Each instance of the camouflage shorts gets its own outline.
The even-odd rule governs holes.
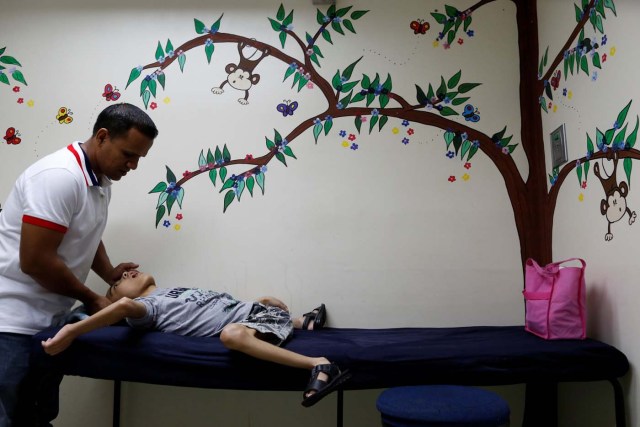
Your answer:
[[[246,319],[238,323],[247,327],[255,330],[263,334],[267,334],[266,340],[276,345],[280,345],[288,339],[293,334],[293,324],[289,313],[277,307],[263,305],[259,303],[255,303],[250,313]]]

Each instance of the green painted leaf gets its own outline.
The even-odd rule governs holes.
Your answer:
[[[615,16],[617,16],[616,9],[613,0],[604,0],[604,6],[608,8],[613,12]]]
[[[149,102],[150,100],[151,94],[147,89],[142,95],[142,97],[145,108],[146,110],[148,107]]]
[[[365,99],[365,95],[361,94],[363,93],[358,92],[351,100],[351,104],[353,104],[361,101]]]
[[[362,124],[362,117],[360,116],[356,116],[354,120],[354,123],[358,132],[359,133],[360,133]]]
[[[638,115],[637,117],[636,124],[634,129],[631,134],[627,137],[626,144],[627,145],[631,148],[633,148],[635,144],[637,136],[639,123]]]
[[[175,174],[172,171],[167,165],[166,167],[166,178],[168,183],[176,183],[177,181]]]
[[[595,152],[594,147],[592,140],[588,134],[587,135],[587,150],[589,153],[593,153]]]
[[[143,94],[148,88],[150,80],[149,80],[146,78],[141,81],[140,90],[140,95],[142,96]]]
[[[207,33],[206,32],[204,23],[199,20],[194,18],[194,22],[195,28],[196,33],[201,34]]]
[[[225,167],[221,167],[219,170],[219,176],[221,181],[224,182],[226,178],[227,174],[227,168]]]
[[[350,15],[351,19],[355,20],[359,19],[363,16],[368,12],[370,12],[367,10],[362,10],[358,11],[355,11]]]
[[[211,151],[211,149],[208,149],[207,156],[207,164],[213,164],[215,161],[215,159]]]
[[[472,16],[467,16],[465,20],[464,21],[464,30],[466,33],[469,27],[472,22]]]
[[[355,34],[356,32],[354,27],[351,21],[346,19],[342,21],[342,24],[351,32]]]
[[[567,56],[563,61],[564,69],[564,77],[565,81],[566,81],[568,73],[569,60]]]
[[[372,130],[377,123],[379,119],[379,116],[371,116],[370,123],[370,127],[369,132],[370,134]]]
[[[224,14],[222,14],[214,23],[211,28],[210,32],[213,34],[215,34],[219,29],[220,28],[221,20]]]
[[[379,131],[383,130],[382,129],[388,121],[388,117],[386,116],[381,116],[379,121],[378,123]]]
[[[448,17],[453,18],[455,18],[456,17],[458,13],[458,9],[454,7],[449,5],[445,5],[445,11]]]
[[[174,49],[174,48],[170,40],[171,39],[168,39],[166,44],[165,51],[168,53],[175,50]]]
[[[230,204],[234,201],[235,197],[235,193],[233,190],[229,190],[225,195],[224,200],[224,204],[223,213],[227,211],[226,210]]]
[[[3,56],[1,57],[0,58],[0,63],[3,63],[9,65],[13,65],[22,66],[18,60],[11,56]]]
[[[583,169],[582,165],[578,167],[577,166],[576,171],[579,185],[583,184],[582,183],[582,179]]]
[[[452,101],[452,105],[456,106],[460,105],[464,103],[470,99],[470,97],[463,97],[461,98],[457,98]]]
[[[184,196],[185,192],[184,188],[181,187],[178,192],[178,194],[176,200],[180,208],[182,208],[182,203]]]
[[[183,72],[185,63],[186,61],[186,56],[185,54],[181,54],[180,56],[179,54],[178,60],[180,67],[181,72]]]
[[[547,105],[546,100],[543,96],[540,102],[541,107],[545,113],[548,113]]]
[[[346,93],[352,90],[359,82],[360,81],[354,81],[356,82],[351,82],[343,84],[342,87],[341,91],[342,93]]]
[[[279,8],[278,9],[277,14],[276,16],[279,21],[281,21],[284,19],[285,15],[285,10],[283,4],[280,4]]]
[[[288,146],[286,146],[283,151],[285,155],[286,155],[295,159],[297,159],[297,158],[290,147]]]
[[[316,144],[317,143],[319,135],[321,134],[323,127],[324,126],[320,123],[319,123],[315,125],[313,129],[313,133]]]
[[[253,191],[255,184],[255,180],[253,176],[250,176],[246,181],[246,186],[252,197],[253,197]]]
[[[154,193],[161,192],[165,191],[167,188],[167,184],[164,182],[159,182],[148,194]]]
[[[584,171],[585,181],[588,177],[588,173],[590,165],[590,163],[588,160],[584,162]]]
[[[574,67],[576,62],[576,56],[575,52],[569,55],[569,68],[572,75],[573,75],[574,71]]]
[[[12,74],[12,77],[17,81],[24,84],[25,85],[27,85],[26,81],[25,81],[23,73],[19,70],[15,70]]]
[[[161,221],[165,214],[166,210],[164,206],[161,206],[157,208],[156,215],[156,229],[158,226],[160,221]]]
[[[206,158],[204,154],[204,150],[201,150],[201,152],[198,159],[198,166],[200,167],[207,166],[207,162]]]
[[[431,13],[432,17],[440,24],[444,24],[447,20],[447,18],[444,14],[438,13]]]
[[[238,181],[237,184],[238,184],[236,194],[238,202],[239,200],[240,202],[241,196],[246,186],[244,181]]]
[[[447,83],[447,87],[450,89],[452,89],[458,85],[461,75],[461,70],[460,70],[450,78]]]
[[[619,147],[622,142],[624,142],[626,134],[627,126],[626,124],[622,129],[618,132],[613,141],[613,146],[615,147]]]
[[[342,35],[345,35],[344,30],[342,30],[342,26],[338,22],[332,21],[331,24],[332,29],[338,33]]]
[[[353,6],[349,6],[337,10],[336,12],[336,16],[343,18],[349,11],[352,7]]]
[[[480,83],[466,83],[459,85],[458,90],[459,93],[464,93],[468,92],[474,88],[482,84]]]
[[[450,131],[448,131],[444,133],[444,138],[448,148],[455,136],[455,133]]]
[[[496,133],[491,137],[492,141],[501,141],[506,131],[506,127],[507,129],[506,125],[502,130]]]
[[[233,187],[236,182],[234,179],[228,178],[230,179],[225,180],[223,186],[220,191],[220,193],[225,190]]]
[[[379,98],[380,106],[381,108],[385,108],[388,104],[389,100],[389,97],[386,95],[380,95]]]
[[[215,48],[215,44],[207,44],[209,45],[205,45],[205,51],[207,59],[207,62],[210,64],[212,56],[212,55],[214,52]]]
[[[317,8],[316,19],[318,24],[322,26],[324,23],[324,14],[318,9]]]
[[[451,108],[447,106],[446,106],[441,110],[439,110],[439,112],[442,116],[446,116],[457,115],[459,114],[454,110]]]
[[[164,51],[160,42],[161,41],[158,41],[157,50],[156,48],[155,56],[156,60],[159,60],[164,57]]]
[[[606,145],[610,145],[613,139],[613,137],[615,133],[615,129],[610,129],[605,132],[605,143]]]
[[[208,174],[210,180],[214,186],[215,188],[217,175],[217,170],[215,169],[211,169]]]
[[[0,48],[0,55],[1,55],[5,52],[6,48],[7,47],[2,47],[4,48]]]
[[[346,108],[349,104],[350,103],[353,92],[352,90],[349,94],[342,98],[339,102],[342,104],[343,108]]]
[[[602,17],[600,15],[596,15],[595,18],[595,26],[601,34],[604,34]]]
[[[298,69],[290,66],[288,66],[285,72],[284,79],[283,77],[283,82],[295,72]]]
[[[465,140],[462,144],[461,155],[460,153],[461,159],[462,161],[465,155],[468,151],[472,145],[470,141],[469,140]]]
[[[450,46],[453,42],[455,38],[455,32],[454,30],[450,30],[447,35],[447,41]]]
[[[216,146],[215,155],[215,161],[218,162],[222,161],[222,153],[219,147],[220,146]]]
[[[281,23],[277,21],[272,19],[273,18],[268,18],[270,22],[271,26],[274,31],[278,32],[282,31],[282,25]]]
[[[331,129],[333,125],[333,121],[331,120],[325,120],[324,125],[324,130],[325,136],[328,134]]]
[[[141,71],[136,67],[135,67],[131,70],[130,74],[129,79],[125,88],[125,89],[134,81],[141,75]]]
[[[148,86],[150,91],[154,98],[156,97],[157,91],[157,80],[152,79],[151,81],[150,79]]]
[[[0,73],[0,82],[9,85],[9,78],[4,73]]]
[[[285,27],[290,25],[293,21],[293,18],[294,10],[291,10],[291,11],[287,16],[283,22],[283,24]]]
[[[158,208],[164,204],[167,201],[169,194],[165,192],[164,192],[159,195],[156,208]]]
[[[586,56],[582,56],[580,62],[580,67],[585,73],[585,74],[589,75],[589,70],[587,57]]]
[[[605,140],[604,133],[597,128],[596,129],[596,144],[600,149],[600,146],[605,144]]]
[[[350,80],[355,67],[358,63],[363,57],[361,55],[361,57],[351,64],[343,71],[342,76],[346,78],[348,80]]]
[[[223,158],[224,162],[228,162],[231,160],[231,156],[226,144],[225,144],[223,148]]]
[[[475,155],[479,148],[480,147],[472,144],[472,146],[469,152],[469,154],[467,160],[468,161],[470,161],[474,155]]]
[[[420,86],[416,85],[416,94],[417,102],[421,105],[426,105],[428,100],[423,90]]]
[[[576,22],[580,22],[582,18],[582,13],[583,13],[581,9],[575,4],[574,3],[575,12],[575,16]]]
[[[161,86],[162,86],[163,90],[165,89],[166,76],[164,73],[157,75],[157,79]]]
[[[280,32],[279,39],[283,48],[285,47],[286,40],[287,38],[287,34],[284,32]]]
[[[333,42],[331,38],[330,33],[328,30],[324,29],[322,31],[322,35],[325,40],[331,44],[333,44]]]
[[[631,184],[631,178],[632,166],[633,166],[631,158],[625,158],[623,162],[625,172],[627,180],[628,185],[630,186]]]
[[[620,128],[622,126],[626,119],[626,117],[632,101],[629,101],[629,102],[620,112],[617,117],[616,122]]]
[[[275,155],[278,160],[286,166],[287,166],[286,159],[284,155],[282,153],[278,152],[277,151],[276,155]]]
[[[546,67],[548,59],[548,54],[549,46],[547,46],[543,59],[543,65]]]
[[[375,94],[373,93],[369,93],[366,95],[367,103],[366,101],[366,106],[369,106],[375,99]]]
[[[264,195],[265,187],[265,176],[263,172],[260,172],[260,173],[256,175],[256,181],[262,191],[263,196]]]

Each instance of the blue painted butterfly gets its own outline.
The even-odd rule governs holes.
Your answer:
[[[296,101],[291,102],[290,100],[286,100],[282,103],[278,104],[276,108],[278,112],[283,113],[281,114],[285,117],[289,115],[293,115],[294,111],[298,108],[298,102]]]
[[[465,118],[466,121],[478,122],[480,119],[479,110],[470,104],[468,104],[464,107],[464,112],[463,110],[462,114]]]

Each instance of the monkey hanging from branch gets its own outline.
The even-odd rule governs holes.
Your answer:
[[[232,88],[245,92],[244,98],[238,98],[238,102],[243,105],[248,105],[249,92],[252,86],[257,84],[260,80],[260,75],[255,73],[254,70],[257,66],[265,57],[269,55],[269,50],[268,48],[261,52],[260,56],[254,60],[250,59],[258,52],[257,48],[253,53],[247,57],[243,52],[244,46],[251,46],[241,42],[238,44],[239,60],[238,64],[230,63],[225,67],[225,72],[229,74],[226,79],[217,87],[213,87],[211,90],[213,94],[222,94],[224,91],[223,87],[228,83]]]
[[[602,185],[605,193],[605,198],[601,200],[600,206],[601,214],[607,219],[608,225],[605,241],[609,241],[613,239],[613,235],[611,232],[611,224],[616,222],[624,218],[625,214],[629,216],[628,224],[631,225],[635,222],[636,216],[636,212],[629,209],[626,198],[629,192],[628,184],[624,181],[618,183],[616,174],[617,170],[618,157],[617,153],[613,153],[613,160],[609,159],[608,161],[613,161],[613,170],[609,175],[604,169],[604,159],[602,162],[602,175],[600,172],[600,166],[597,160],[594,166],[594,173],[598,178]]]

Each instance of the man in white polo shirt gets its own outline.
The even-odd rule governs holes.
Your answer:
[[[59,324],[65,317],[76,300],[80,301],[93,313],[109,305],[109,300],[88,288],[84,283],[91,269],[110,285],[120,278],[124,272],[139,267],[134,263],[122,263],[114,268],[101,239],[106,225],[112,180],[118,180],[138,166],[138,161],[147,154],[158,132],[154,123],[144,111],[130,104],[114,104],[102,111],[95,122],[92,136],[85,143],[75,142],[34,163],[19,176],[0,214],[0,427],[10,427],[21,415],[16,413],[19,386],[27,374],[32,335],[45,328]]]

